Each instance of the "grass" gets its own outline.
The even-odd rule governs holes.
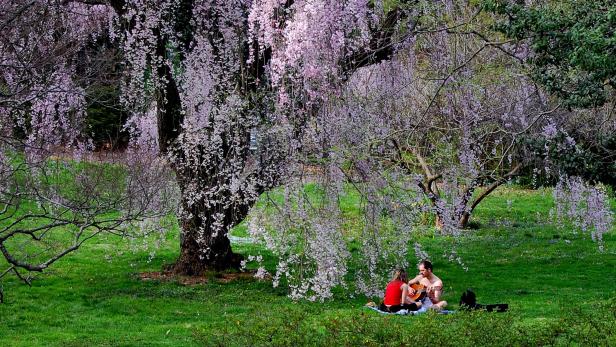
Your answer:
[[[323,303],[294,302],[287,298],[285,288],[272,288],[271,283],[248,278],[225,283],[212,274],[210,281],[203,285],[186,286],[173,282],[141,281],[139,272],[160,270],[163,264],[173,262],[177,255],[178,240],[172,235],[150,263],[148,252],[131,252],[123,241],[111,236],[101,237],[83,247],[80,251],[61,260],[28,287],[12,279],[3,281],[6,303],[0,305],[0,346],[99,346],[300,345],[399,345],[412,343],[450,345],[559,345],[582,344],[616,345],[616,232],[605,235],[605,252],[600,252],[588,235],[554,228],[547,220],[552,198],[548,189],[535,191],[502,187],[479,206],[474,217],[475,227],[459,239],[439,237],[429,230],[422,233],[419,240],[434,260],[436,274],[445,281],[444,296],[454,310],[462,292],[470,287],[477,293],[479,303],[510,303],[511,311],[502,315],[479,312],[444,315],[429,314],[416,317],[381,316],[362,307],[369,300],[364,297],[351,298],[339,292],[334,300]],[[441,256],[454,246],[469,271]],[[247,254],[254,250],[254,245],[235,245],[237,251]],[[347,202],[346,211],[353,216],[353,197]],[[268,258],[266,264],[274,267],[275,259]]]

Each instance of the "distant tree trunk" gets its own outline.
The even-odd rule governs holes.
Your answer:
[[[471,213],[467,212],[465,212],[456,217],[457,223],[457,227],[461,229],[466,229],[470,220]],[[435,214],[435,227],[440,230],[445,226],[445,222],[443,220],[441,213],[437,211]]]
[[[463,229],[467,228],[473,211],[480,203],[486,197],[502,184],[512,177],[514,177],[519,171],[523,164],[517,163],[508,173],[493,181],[490,185],[485,187],[477,196],[473,198],[473,194],[475,190],[475,186],[469,187],[464,193],[462,204],[465,207],[459,209],[463,211],[455,216],[458,228]],[[424,192],[429,196],[434,207],[437,201],[441,197],[424,188]],[[441,214],[437,210],[436,215],[436,227],[440,229],[444,226]],[[422,189],[426,186],[421,185]]]
[[[468,227],[468,224],[470,219],[471,213],[469,212],[465,212],[460,216],[458,224],[461,229],[464,229]]]
[[[466,229],[470,220],[472,210],[470,211],[465,211],[456,215],[455,217],[455,221],[459,229]],[[443,217],[441,212],[437,211],[435,213],[435,227],[440,230],[445,226],[445,222],[443,221]],[[432,206],[435,206],[435,203],[432,203]],[[436,198],[439,199],[441,198]]]

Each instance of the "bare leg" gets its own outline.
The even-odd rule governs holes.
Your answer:
[[[442,300],[438,302],[433,304],[433,306],[431,308],[436,310],[439,311],[445,308],[447,304],[447,302],[443,300]]]

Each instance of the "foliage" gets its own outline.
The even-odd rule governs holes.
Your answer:
[[[423,343],[444,346],[478,346],[497,345],[501,346],[577,344],[590,343],[600,345],[608,344],[614,341],[613,329],[614,307],[608,302],[597,307],[595,311],[585,310],[578,307],[571,308],[571,312],[558,320],[531,324],[518,322],[514,317],[514,312],[501,315],[480,312],[466,313],[441,317],[435,314],[429,314],[424,317],[413,318],[414,322],[405,322],[401,319],[377,317],[368,312],[337,312],[324,317],[317,323],[310,321],[296,309],[290,309],[289,315],[285,320],[265,323],[263,318],[257,318],[254,326],[240,325],[238,331],[232,331],[228,328],[212,336],[196,335],[198,339],[208,345],[227,346],[239,346],[249,344],[280,346],[296,345],[395,346],[413,344],[419,340]]]
[[[526,151],[531,152],[536,159],[522,174],[518,181],[523,184],[539,186],[544,185],[554,185],[560,179],[560,175],[575,176],[581,177],[588,182],[597,183],[602,183],[616,188],[616,161],[614,157],[616,150],[616,135],[598,135],[593,139],[586,139],[581,135],[575,143],[570,142],[573,138],[564,133],[560,133],[552,139],[540,138],[526,139]],[[550,173],[538,174],[535,172],[544,170],[545,166],[550,168]]]
[[[531,52],[527,58],[532,67],[534,78],[549,91],[557,95],[570,107],[589,107],[600,106],[605,103],[616,86],[616,38],[614,34],[616,27],[616,5],[610,0],[581,1],[577,0],[564,0],[541,2],[536,5],[526,6],[517,2],[506,0],[485,1],[486,8],[505,17],[496,27],[507,36],[518,41],[523,45],[527,45]]]
[[[86,110],[86,115],[84,121],[83,135],[91,139],[96,150],[101,149],[105,151],[127,148],[129,138],[125,126],[129,114],[121,103],[121,89],[123,73],[123,64],[121,51],[117,48],[117,44],[111,37],[108,31],[104,30],[94,39],[86,40],[77,55],[75,70],[77,74],[92,75],[84,83]]]
[[[127,119],[127,114],[111,105],[119,105],[119,100],[120,96],[118,91],[117,86],[107,86],[92,91],[92,101],[87,109],[87,115],[85,121],[86,133],[91,134],[91,138],[96,149],[114,150],[127,148],[128,143],[128,133],[125,131],[124,126]]]

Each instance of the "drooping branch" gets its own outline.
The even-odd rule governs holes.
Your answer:
[[[37,1],[30,1],[30,2],[23,4],[20,8],[15,11],[11,13],[8,13],[9,17],[7,18],[2,18],[2,22],[0,24],[0,32],[2,32],[12,23],[16,20],[33,6],[36,2]]]

